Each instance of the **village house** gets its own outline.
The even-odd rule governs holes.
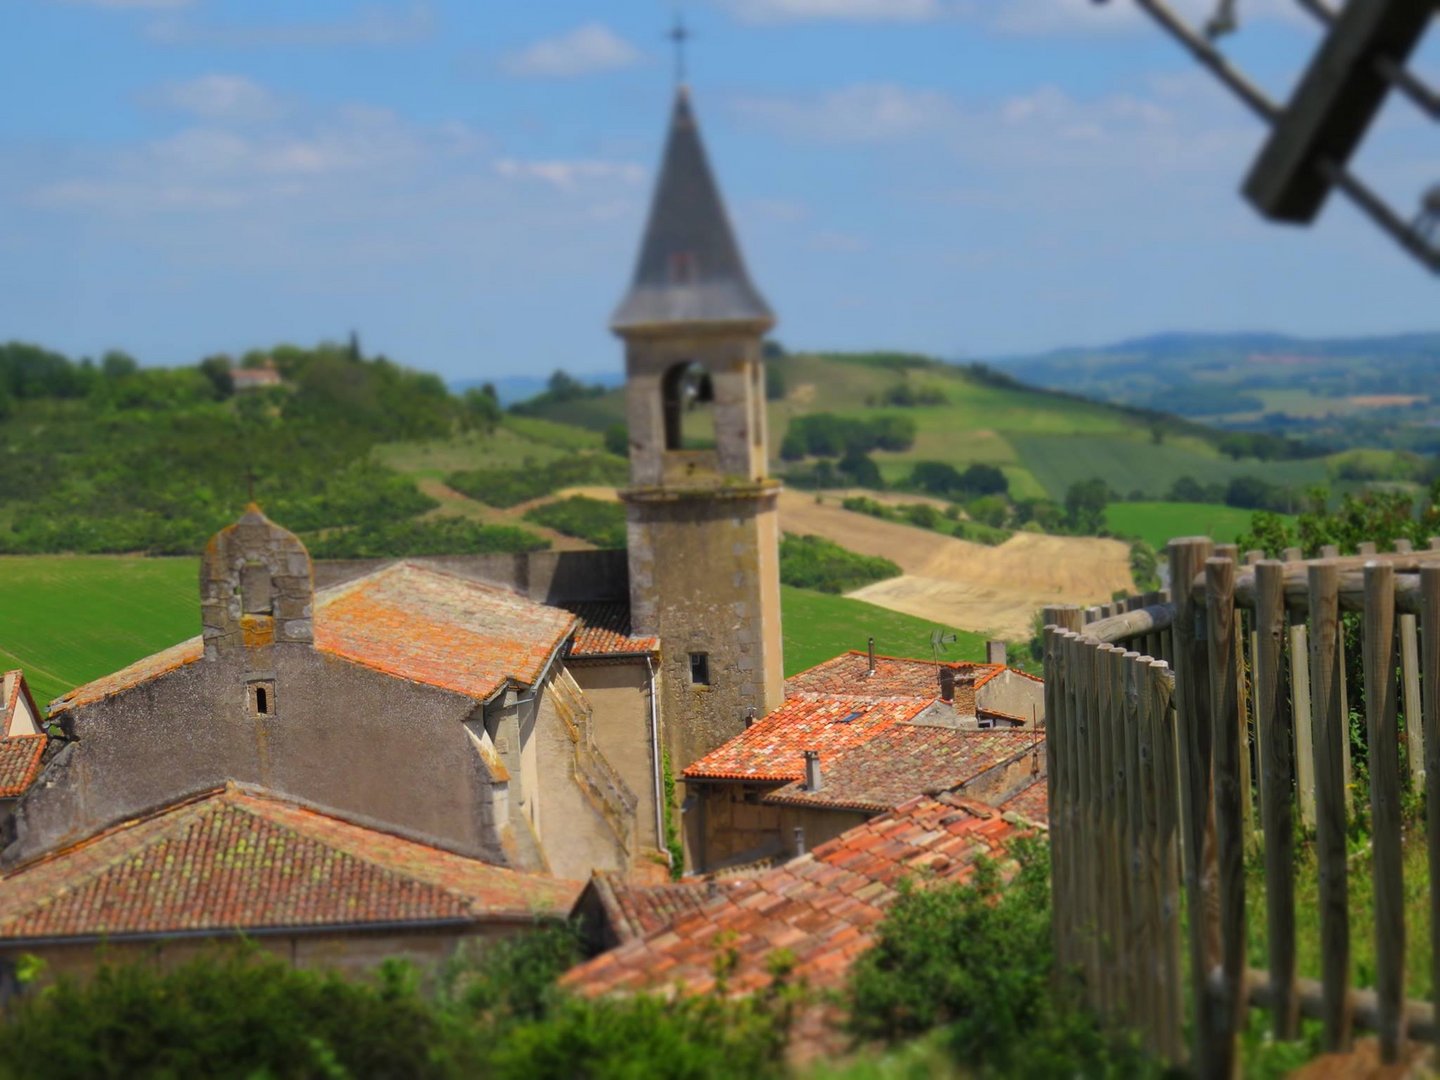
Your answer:
[[[0,674],[0,831],[7,827],[16,802],[39,774],[48,741],[43,732],[41,716],[21,670],[15,669]]]

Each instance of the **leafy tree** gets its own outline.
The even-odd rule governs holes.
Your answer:
[[[139,370],[139,364],[132,356],[120,350],[110,350],[105,353],[101,361],[101,372],[106,379],[120,379],[133,374]]]
[[[601,548],[623,549],[627,542],[626,517],[624,508],[618,503],[599,500],[585,496],[576,495],[532,508],[525,513],[525,520],[552,528],[566,535],[583,539]]]
[[[950,464],[934,461],[920,461],[914,465],[907,486],[942,497],[961,490],[963,486],[961,473]]]
[[[1187,475],[1180,477],[1173,482],[1165,498],[1171,501],[1200,503],[1209,501],[1206,490],[1197,480]]]
[[[479,389],[471,388],[465,391],[461,399],[461,427],[465,430],[483,430],[488,434],[493,433],[500,421],[502,413],[493,386],[487,385]]]
[[[1008,493],[1009,483],[1003,472],[998,467],[982,463],[976,463],[969,466],[960,476],[960,491],[972,496],[999,495]]]
[[[1066,524],[1074,533],[1081,535],[1095,535],[1104,530],[1104,514],[1110,495],[1108,485],[1101,479],[1095,478],[1087,481],[1076,482],[1067,489],[1065,500]]]
[[[810,535],[799,536],[787,533],[782,538],[780,549],[780,573],[783,584],[830,593],[845,593],[872,583],[901,575],[901,568],[889,559],[860,555],[826,539]]]
[[[862,452],[850,449],[836,467],[853,485],[875,489],[883,489],[884,482],[876,463]]]
[[[622,422],[612,425],[605,430],[603,437],[604,446],[608,452],[621,457],[628,457],[629,451],[629,443],[628,426]]]

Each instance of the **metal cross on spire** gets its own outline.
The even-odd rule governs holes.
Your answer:
[[[685,85],[687,77],[685,50],[687,41],[691,38],[692,34],[685,25],[682,13],[677,9],[673,26],[666,36],[675,45],[675,76],[677,85]]]

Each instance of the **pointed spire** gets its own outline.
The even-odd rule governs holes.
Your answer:
[[[623,331],[664,324],[737,322],[773,324],[774,314],[749,278],[717,185],[713,177],[685,86],[677,91],[667,143],[632,286],[612,318],[612,330]]]

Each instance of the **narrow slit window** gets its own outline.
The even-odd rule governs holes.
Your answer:
[[[260,716],[270,716],[275,715],[275,691],[274,684],[270,682],[249,684],[248,692],[251,715]]]
[[[708,652],[689,653],[690,673],[690,680],[692,685],[703,685],[707,686],[711,683]]]

